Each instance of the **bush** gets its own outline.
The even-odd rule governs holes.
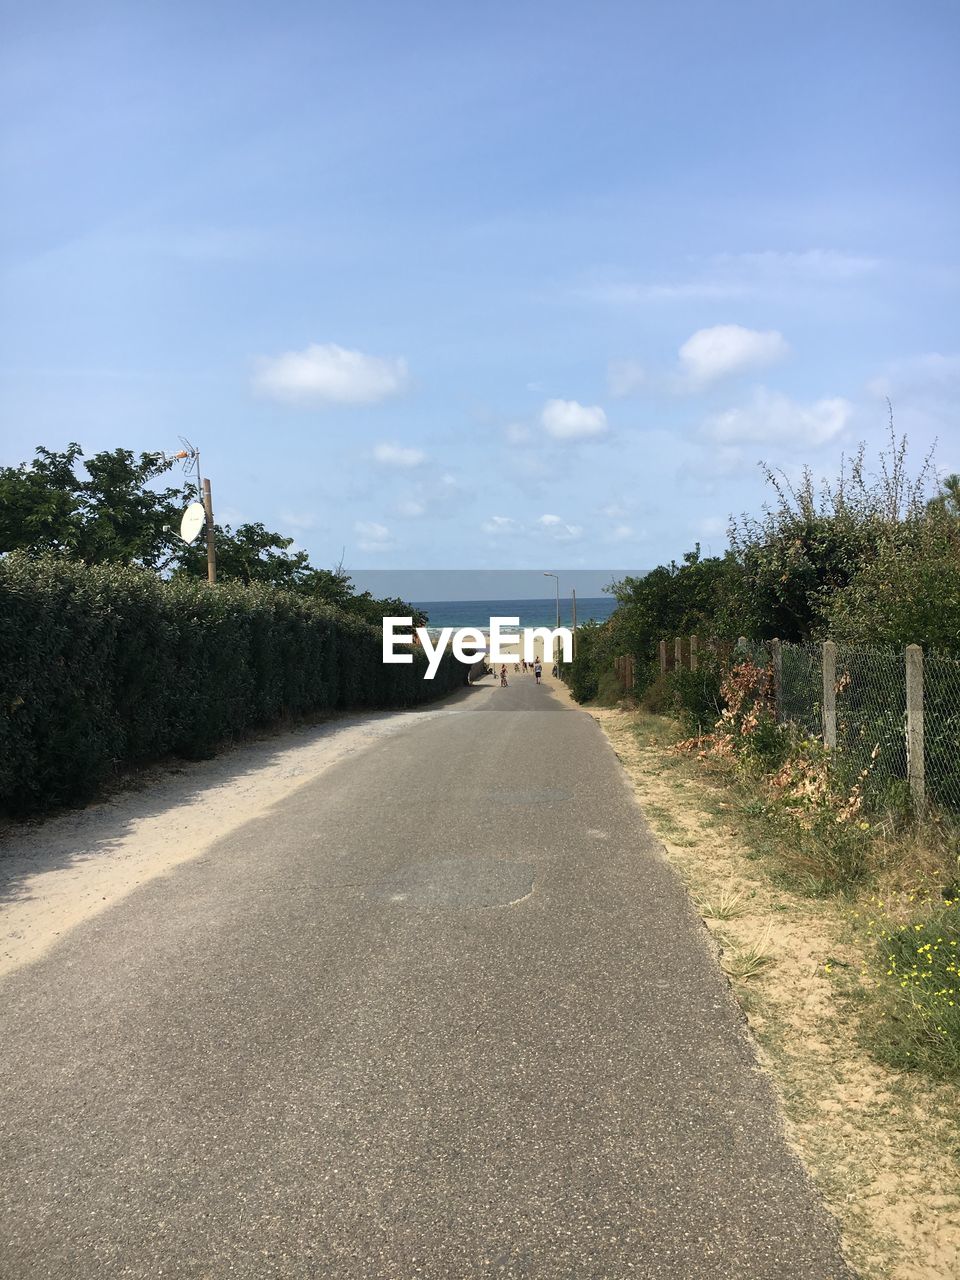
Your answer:
[[[722,691],[723,672],[718,662],[703,661],[695,672],[684,668],[678,668],[668,677],[669,687],[672,697],[672,710],[687,733],[697,733],[712,730],[724,710],[725,703]]]
[[[576,653],[572,662],[563,666],[563,677],[568,684],[572,695],[577,702],[590,702],[598,696],[600,676],[612,668],[614,655],[612,647],[613,641],[610,629],[606,624],[589,622],[578,628]]]
[[[447,653],[433,682],[422,679],[426,656],[417,648],[412,665],[383,665],[380,632],[366,623],[305,598],[263,586],[225,584],[214,589],[188,580],[162,582],[150,571],[114,566],[91,567],[61,558],[30,558],[15,552],[0,561],[0,807],[17,815],[88,798],[122,766],[142,764],[169,754],[198,759],[212,754],[222,742],[285,719],[353,707],[405,707],[436,698],[465,683],[467,669]]]

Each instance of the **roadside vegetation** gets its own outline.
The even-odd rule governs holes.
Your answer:
[[[888,449],[872,466],[862,447],[834,483],[817,484],[808,472],[797,487],[770,471],[772,502],[760,517],[733,518],[727,555],[703,559],[697,547],[677,563],[616,584],[618,607],[608,622],[582,629],[568,681],[577,701],[614,704],[625,692],[612,670],[615,656],[634,656],[635,685],[625,693],[645,712],[672,717],[682,740],[674,748],[732,788],[753,835],[754,846],[774,881],[814,898],[833,897],[847,905],[862,931],[863,957],[872,985],[864,1024],[872,1050],[889,1063],[960,1082],[960,814],[947,809],[913,813],[908,788],[881,761],[882,734],[864,757],[848,758],[775,714],[772,667],[763,643],[774,637],[797,644],[832,638],[881,650],[914,642],[941,654],[960,656],[960,478],[939,482],[930,458],[911,476],[906,441],[894,435],[892,423]],[[701,648],[698,670],[661,671],[656,650],[661,638],[693,634],[720,642]],[[960,719],[951,719],[927,749],[955,762],[960,755]],[[874,710],[878,719],[892,716],[880,690]]]
[[[425,655],[417,648],[412,665],[383,665],[379,627],[385,614],[414,615],[420,626],[426,617],[400,600],[378,600],[357,591],[343,568],[317,569],[283,537],[256,523],[217,529],[218,583],[208,588],[205,547],[185,544],[174,535],[183,507],[197,496],[189,487],[161,487],[171,464],[160,455],[107,451],[83,461],[78,445],[58,454],[41,447],[30,464],[0,470],[0,810],[19,816],[89,799],[121,774],[170,755],[193,759],[211,755],[225,742],[280,723],[356,708],[406,707],[442,695],[465,682],[465,668],[446,653],[436,679],[424,681]]]
[[[769,471],[771,502],[759,517],[733,517],[727,554],[704,558],[696,546],[680,560],[614,586],[618,606],[609,621],[580,629],[576,659],[565,674],[572,694],[600,721],[631,776],[645,813],[689,887],[779,1089],[794,1141],[842,1225],[849,1254],[860,1275],[885,1280],[953,1277],[960,1269],[960,811],[947,803],[915,811],[903,772],[903,705],[890,696],[889,670],[903,671],[903,645],[918,644],[930,655],[960,658],[960,478],[939,481],[931,458],[910,474],[906,443],[891,426],[888,450],[873,463],[861,448],[834,483],[817,484],[808,472],[797,486]],[[827,638],[863,653],[863,751],[832,750],[777,704],[769,640],[790,644],[796,672]],[[949,781],[960,760],[960,699],[937,685],[937,718],[926,739],[927,760]],[[699,662],[660,670],[659,641],[699,637]],[[624,655],[632,657],[633,687],[624,682]]]
[[[832,898],[847,917],[863,954],[863,1036],[873,1053],[898,1068],[922,1070],[935,1077],[960,1083],[960,824],[954,814],[939,813],[917,822],[906,805],[881,809],[871,802],[869,770],[844,770],[817,741],[792,735],[790,726],[777,726],[770,703],[769,671],[747,662],[733,666],[719,688],[724,709],[713,731],[677,741],[670,751],[692,757],[711,776],[731,789],[755,853],[774,883],[812,898]]]
[[[923,891],[922,885],[938,884],[950,835],[940,845],[929,828],[871,829],[866,874],[839,888],[832,874],[837,850],[820,858],[813,834],[805,844],[797,808],[751,759],[711,748],[705,736],[689,738],[676,717],[652,713],[622,693],[614,706],[588,705],[622,761],[645,814],[697,906],[757,1042],[759,1054],[781,1097],[790,1139],[841,1224],[845,1250],[858,1275],[867,1280],[950,1280],[960,1271],[960,1087],[935,1026],[921,1013],[935,1005],[927,996],[946,985],[944,913],[954,910],[954,902]],[[913,976],[905,987],[887,970],[901,945],[899,965]]]

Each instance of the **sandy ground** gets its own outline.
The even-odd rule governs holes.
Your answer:
[[[865,1280],[955,1280],[960,1274],[960,1089],[917,1075],[897,1073],[878,1064],[859,1042],[857,1005],[843,991],[848,974],[859,974],[862,956],[841,903],[805,898],[772,883],[738,840],[736,808],[687,760],[669,756],[664,743],[671,731],[666,724],[658,744],[655,729],[636,734],[637,713],[589,708],[610,739],[634,786],[635,794],[722,948],[739,998],[784,1105],[789,1137],[841,1224],[847,1255]],[[738,957],[759,939],[773,959],[769,968],[746,983],[736,978]],[[740,895],[733,919],[710,918],[722,896]]]
[[[339,761],[422,719],[461,713],[494,693],[491,676],[476,686],[435,706],[408,712],[371,713],[338,719],[318,727],[305,727],[238,746],[209,761],[148,771],[138,791],[123,791],[106,801],[39,822],[6,826],[0,833],[0,976],[37,959],[73,928],[113,905],[140,885],[196,857],[224,835],[256,817]]]

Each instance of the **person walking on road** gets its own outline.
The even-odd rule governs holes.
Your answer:
[[[507,676],[507,669],[505,664],[501,666],[500,679],[500,683],[501,687],[507,687],[508,683]]]
[[[534,672],[537,686],[541,684],[542,670],[542,663],[538,656],[534,663]]]

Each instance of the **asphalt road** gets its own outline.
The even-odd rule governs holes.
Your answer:
[[[590,716],[564,707],[531,679],[512,676],[510,689],[468,693],[449,715],[425,719],[336,766],[205,853],[76,930],[45,958],[0,986],[0,1275],[6,1280],[60,1277],[246,1277],[443,1278],[489,1277],[810,1280],[846,1276],[833,1225],[785,1144],[776,1106],[699,920],[644,824],[613,754]]]

